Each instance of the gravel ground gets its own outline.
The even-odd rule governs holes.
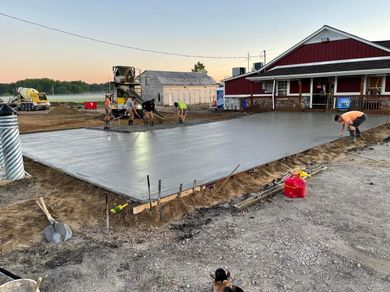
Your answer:
[[[371,160],[351,154],[344,159],[329,164],[328,169],[307,181],[307,197],[303,199],[287,199],[281,193],[264,203],[253,206],[244,212],[237,212],[228,204],[198,211],[179,220],[160,226],[145,226],[144,230],[131,235],[122,227],[115,228],[107,235],[97,227],[83,234],[76,234],[70,241],[55,245],[43,242],[24,250],[14,251],[2,257],[2,265],[17,274],[36,278],[41,275],[45,276],[42,291],[211,291],[211,279],[208,274],[220,266],[231,270],[234,282],[246,291],[390,291],[390,198],[388,194],[390,173],[390,143],[383,143],[354,154],[364,155],[378,161]]]

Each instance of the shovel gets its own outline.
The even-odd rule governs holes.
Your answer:
[[[54,219],[50,214],[46,206],[42,197],[40,197],[36,202],[37,204],[46,216],[50,224],[50,225],[45,228],[43,232],[44,232],[45,238],[50,242],[56,243],[70,239],[72,236],[72,232],[69,226],[69,225],[55,221]]]

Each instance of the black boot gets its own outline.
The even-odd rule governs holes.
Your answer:
[[[356,137],[361,137],[361,133],[359,128],[357,127],[355,127],[356,131]]]

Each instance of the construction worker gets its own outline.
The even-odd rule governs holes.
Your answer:
[[[109,124],[112,119],[111,102],[111,96],[108,94],[105,95],[104,106],[106,115],[104,119],[105,123],[104,129],[108,129],[110,128]]]
[[[142,105],[144,112],[146,123],[150,123],[151,127],[152,126],[154,125],[154,121],[155,103],[155,99],[152,99],[148,101],[145,101]]]
[[[178,114],[179,118],[179,123],[181,123],[185,122],[187,106],[184,102],[180,101],[178,102],[174,102],[174,106],[175,106],[177,110],[176,113]]]
[[[132,125],[134,122],[134,114],[136,109],[135,108],[135,102],[133,97],[130,98],[126,97],[125,99],[125,103],[124,107],[129,118],[128,125]]]
[[[351,136],[353,137],[353,141],[356,142],[356,137],[360,137],[361,135],[359,128],[360,125],[367,119],[367,115],[365,113],[358,111],[350,111],[340,115],[335,115],[334,120],[337,122],[341,123],[341,128],[339,134],[341,138],[343,135],[344,129],[347,127],[349,131]]]

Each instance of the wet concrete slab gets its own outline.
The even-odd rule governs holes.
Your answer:
[[[21,136],[23,155],[50,167],[56,168],[70,175],[139,202],[148,202],[146,175],[151,175],[152,198],[157,198],[157,181],[162,178],[162,197],[178,192],[181,182],[184,189],[191,188],[195,179],[200,185],[228,176],[235,167],[240,164],[239,172],[306,150],[318,145],[338,139],[339,124],[334,122],[332,113],[295,113],[269,112],[236,119],[184,127],[128,133],[104,131],[89,129],[79,129],[25,134]],[[367,120],[360,128],[366,130],[389,121],[389,116],[369,115]]]

